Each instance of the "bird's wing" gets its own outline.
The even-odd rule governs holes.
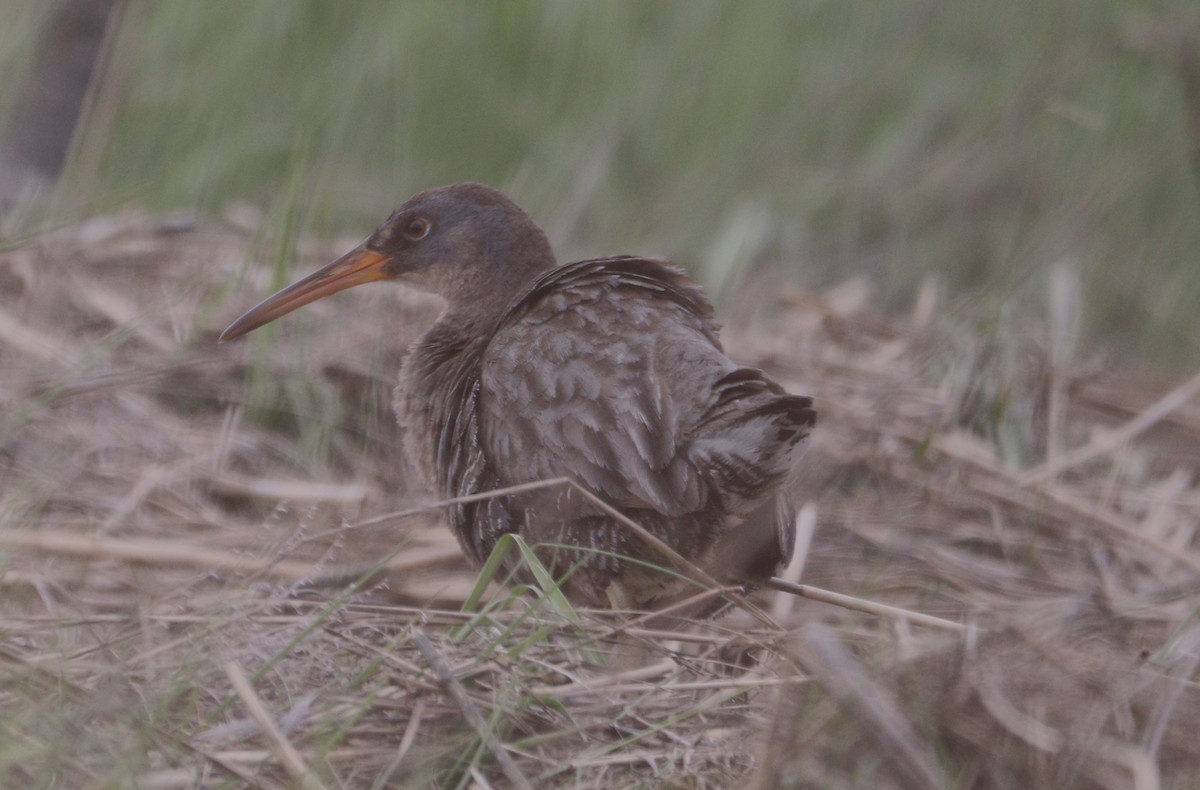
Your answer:
[[[663,262],[636,258],[613,258],[575,263],[548,273],[507,313],[484,354],[479,405],[484,445],[500,475],[510,484],[569,475],[618,507],[651,509],[669,517],[697,511],[709,496],[703,476],[695,474],[686,452],[690,434],[713,405],[712,385],[737,367],[721,352],[710,302],[682,271]]]

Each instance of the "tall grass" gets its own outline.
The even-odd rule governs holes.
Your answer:
[[[543,222],[563,255],[641,251],[677,257],[715,287],[771,261],[791,280],[812,283],[868,271],[900,300],[927,274],[1000,299],[1026,299],[1043,288],[1046,267],[1069,260],[1085,275],[1090,336],[1113,341],[1132,358],[1158,366],[1200,359],[1200,279],[1194,276],[1200,242],[1199,166],[1189,158],[1188,102],[1175,67],[1175,46],[1199,46],[1200,16],[1191,0],[1136,4],[1113,0],[797,3],[790,0],[578,3],[570,2],[259,2],[151,3],[136,37],[137,56],[93,203],[131,199],[151,207],[217,211],[235,199],[266,205],[290,199],[297,149],[307,150],[302,196],[309,232],[365,232],[405,195],[431,185],[473,178],[504,187]],[[15,70],[31,26],[24,23],[0,32],[0,64]]]

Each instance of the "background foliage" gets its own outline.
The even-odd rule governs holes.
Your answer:
[[[118,46],[131,57],[128,79],[105,98],[116,110],[97,180],[67,188],[86,191],[88,211],[130,202],[151,208],[219,212],[235,199],[300,217],[308,232],[366,234],[396,203],[420,188],[461,180],[481,180],[505,189],[542,221],[563,256],[638,251],[675,257],[716,287],[768,265],[792,281],[813,286],[864,271],[901,304],[931,272],[978,305],[1004,308],[1041,295],[1046,267],[1067,262],[1085,280],[1087,332],[1114,345],[1125,363],[1160,369],[1199,359],[1200,247],[1200,14],[1191,0],[1055,2],[794,2],[787,0],[660,2],[359,2],[207,0],[129,4]],[[0,42],[0,70],[15,75],[28,60],[41,2],[10,3]],[[10,103],[14,80],[3,80],[0,111]],[[984,330],[994,310],[978,312]]]

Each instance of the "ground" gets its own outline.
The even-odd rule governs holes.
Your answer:
[[[522,591],[468,567],[425,492],[407,486],[389,394],[406,345],[435,316],[438,305],[398,288],[361,289],[318,303],[241,343],[217,346],[216,333],[282,279],[280,245],[250,211],[232,211],[221,221],[133,214],[103,217],[11,245],[0,254],[0,778],[5,786],[399,786],[958,787],[1191,787],[1200,784],[1200,582],[1200,375],[1159,388],[1125,377],[1119,367],[1073,358],[1064,326],[1079,297],[1067,284],[1040,314],[981,330],[969,312],[924,289],[909,312],[882,317],[869,282],[855,279],[818,294],[785,287],[746,293],[725,337],[730,354],[815,397],[821,418],[794,492],[802,507],[799,555],[788,572],[807,585],[851,596],[843,605],[758,591],[712,622],[668,623],[572,609],[549,590]],[[302,244],[293,274],[313,268],[349,244]]]

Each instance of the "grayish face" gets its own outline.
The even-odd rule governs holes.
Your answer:
[[[520,208],[500,192],[480,184],[459,184],[420,192],[398,209],[362,244],[316,272],[267,298],[231,324],[220,336],[221,342],[234,339],[317,299],[365,283],[392,279],[445,297],[453,306],[497,300],[545,269],[554,267],[554,258],[544,234]]]

